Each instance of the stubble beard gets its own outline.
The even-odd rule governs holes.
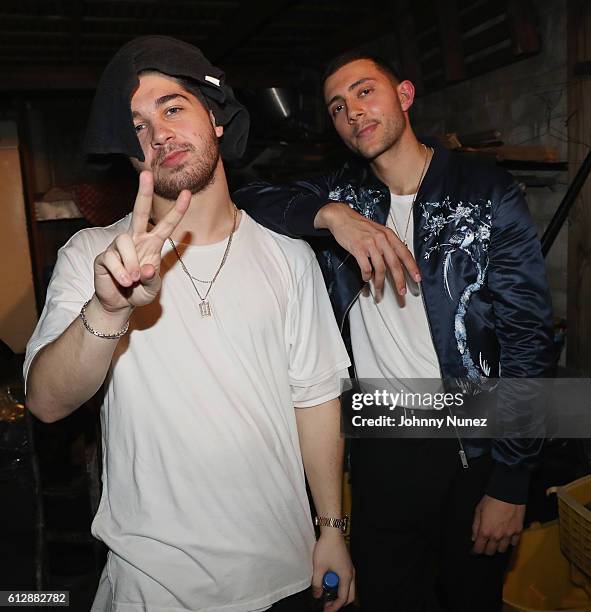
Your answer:
[[[154,180],[154,190],[155,194],[165,199],[174,201],[183,190],[188,190],[193,194],[199,193],[213,183],[215,172],[219,159],[219,145],[216,136],[213,132],[203,139],[203,145],[198,152],[194,145],[188,144],[160,151],[152,164]],[[171,168],[162,168],[160,164],[165,157],[175,151],[188,151],[189,155],[187,160],[183,163]]]
[[[382,121],[381,125],[384,131],[382,139],[374,145],[364,149],[362,145],[354,147],[356,152],[368,161],[372,161],[387,151],[393,148],[399,141],[405,129],[405,122],[403,117],[394,117],[386,122]]]

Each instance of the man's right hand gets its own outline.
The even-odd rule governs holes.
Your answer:
[[[118,236],[103,253],[99,254],[94,261],[94,277],[96,297],[105,311],[114,314],[131,307],[147,305],[152,302],[160,291],[161,283],[160,273],[161,253],[164,243],[170,236],[184,216],[190,203],[191,193],[185,189],[179,194],[174,207],[148,232],[153,196],[153,176],[151,172],[145,171],[139,175],[139,187],[128,231]]]
[[[380,297],[383,292],[386,270],[389,270],[398,293],[403,296],[406,292],[405,268],[411,278],[417,282],[421,280],[419,269],[411,252],[392,230],[366,218],[350,208],[347,204],[338,202],[329,202],[319,210],[314,221],[314,226],[318,229],[328,229],[340,245],[355,257],[360,268],[363,280],[367,282],[373,277],[376,294]]]

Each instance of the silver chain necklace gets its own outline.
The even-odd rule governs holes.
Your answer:
[[[408,248],[407,237],[411,216],[413,211],[416,199],[425,175],[429,157],[429,149],[422,143],[421,143],[425,150],[425,158],[423,168],[418,183],[417,188],[413,197],[407,218],[406,225],[403,237],[399,231],[393,216],[391,209],[390,208],[389,215],[395,231],[398,236],[403,242],[406,247]]]
[[[221,261],[217,270],[211,280],[204,281],[196,278],[189,272],[173,240],[169,237],[168,239],[178,259],[182,269],[188,277],[195,291],[199,298],[199,310],[202,317],[208,317],[212,316],[211,305],[207,299],[215,281],[226,261],[231,245],[236,228],[237,213],[237,209],[234,205],[233,229],[228,238],[227,244]],[[201,295],[194,281],[210,284],[204,296]]]

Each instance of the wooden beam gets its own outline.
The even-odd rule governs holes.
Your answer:
[[[29,130],[28,112],[26,102],[22,96],[16,99],[18,111],[19,151],[21,161],[23,188],[26,214],[29,236],[29,244],[31,255],[36,304],[38,313],[42,312],[45,299],[45,294],[42,288],[43,282],[43,272],[44,264],[42,256],[42,238],[35,220],[35,211],[34,202],[35,198],[34,167],[30,144],[31,140]]]
[[[439,2],[436,3],[439,34],[440,42],[444,57],[444,72],[446,82],[451,83],[459,81],[466,78],[466,74],[460,28],[460,21],[457,3],[457,0],[449,0],[445,3]]]
[[[535,22],[535,9],[530,0],[507,0],[507,11],[511,35],[513,55],[528,55],[536,53],[540,50],[540,37]]]
[[[24,66],[20,68],[0,69],[0,91],[16,93],[26,91],[91,91],[95,89],[102,72],[102,67],[87,67],[49,66],[45,67],[33,66]],[[287,73],[283,67],[276,63],[270,63],[266,66],[260,66],[248,69],[244,66],[228,64],[224,66],[228,82],[234,88],[298,87],[299,83],[295,75]]]
[[[395,30],[397,34],[397,40],[399,41],[398,50],[401,66],[402,78],[406,78],[414,84],[417,94],[420,95],[424,92],[424,87],[416,33],[414,18],[408,0],[403,0],[399,4],[398,16],[396,20]]]
[[[473,3],[470,7],[463,9],[461,18],[462,26],[462,30],[465,35],[475,30],[480,29],[483,24],[501,18],[506,12],[506,2],[500,2],[497,0],[488,0],[482,3]]]
[[[567,365],[587,376],[591,374],[591,181],[587,179],[569,215],[568,236],[567,303]],[[591,57],[591,4],[586,0],[569,0],[567,18],[568,120],[568,138],[569,180],[573,179],[588,151],[588,145],[584,144],[591,142],[591,111],[588,102],[591,98],[591,79],[574,74],[574,67],[578,62],[589,61]]]
[[[72,63],[75,65],[79,64],[80,60],[80,49],[82,30],[83,4],[81,0],[72,0],[71,7],[71,26],[70,30],[71,40],[71,51]]]

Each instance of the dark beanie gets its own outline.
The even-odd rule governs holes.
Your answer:
[[[134,39],[122,47],[111,60],[105,69],[99,82],[92,106],[83,148],[87,154],[121,154],[144,161],[144,156],[135,131],[130,104],[131,97],[139,83],[138,73],[147,70],[153,70],[172,77],[188,78],[195,82],[212,112],[218,125],[224,126],[224,133],[220,143],[221,156],[225,159],[236,159],[242,156],[246,147],[249,127],[249,116],[246,108],[237,101],[231,88],[226,83],[223,71],[212,65],[198,48],[176,39],[165,36],[147,36]]]

